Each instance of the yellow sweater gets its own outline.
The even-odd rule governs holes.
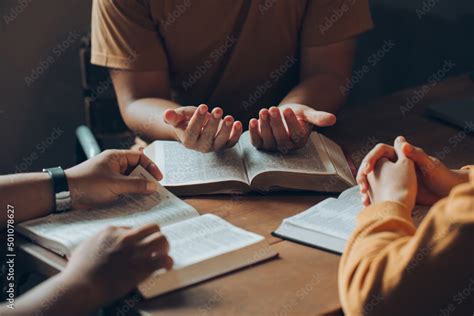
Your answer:
[[[346,315],[474,315],[474,170],[471,166],[470,181],[454,188],[448,197],[435,204],[417,229],[412,220],[410,211],[397,202],[387,202],[375,204],[368,207],[359,214],[357,228],[348,242],[339,267],[339,288],[341,303]]]

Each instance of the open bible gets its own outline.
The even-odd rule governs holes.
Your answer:
[[[294,216],[285,219],[273,234],[274,236],[307,245],[328,250],[339,254],[343,253],[346,243],[356,226],[357,215],[362,211],[364,207],[361,201],[358,186],[355,186],[341,193],[338,198],[329,198]],[[428,207],[424,206],[416,206],[412,213],[414,224],[418,226],[428,211]]]
[[[135,227],[151,223],[159,224],[170,245],[170,255],[174,261],[173,269],[169,271],[157,271],[137,287],[145,298],[152,297],[202,281],[276,256],[276,252],[270,247],[262,236],[243,230],[212,214],[200,215],[195,209],[169,192],[160,185],[157,192],[148,196],[127,196],[103,209],[89,210],[74,210],[66,213],[54,214],[38,219],[25,222],[17,226],[17,231],[42,246],[68,258],[75,248],[84,240],[110,225]],[[153,179],[143,168],[139,167],[131,174]]]
[[[296,151],[284,154],[267,152],[258,150],[251,144],[249,132],[245,132],[234,147],[220,152],[202,153],[185,148],[182,144],[174,141],[155,141],[145,149],[145,154],[157,164],[163,172],[164,177],[161,183],[171,191],[178,195],[190,195],[228,193],[244,193],[249,191],[300,190],[332,192],[339,192],[355,184],[349,165],[340,146],[321,134],[313,132],[306,146]]]

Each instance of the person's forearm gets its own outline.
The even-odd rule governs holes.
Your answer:
[[[67,276],[65,272],[61,273],[51,278],[18,298],[15,302],[13,306],[4,305],[0,306],[0,315],[56,315],[60,316],[65,315],[88,315],[99,309],[102,303],[99,298],[93,295],[94,291],[90,284],[81,283],[80,278],[76,278],[73,280]]]
[[[317,110],[326,111],[332,113],[336,113],[345,102],[346,98],[340,91],[340,87],[343,83],[343,79],[339,76],[331,74],[318,74],[307,78],[291,90],[287,95],[280,103],[280,105],[295,103],[309,106]]]
[[[14,208],[14,218],[15,222],[19,222],[47,215],[52,210],[54,206],[53,189],[50,177],[47,173],[30,173],[28,174],[20,174],[0,176],[0,198],[2,210],[0,218],[2,227],[4,227],[7,221],[7,208]]]
[[[386,285],[394,283],[399,279],[395,277],[398,273],[402,273],[406,262],[405,258],[394,263],[384,258],[392,257],[394,253],[398,254],[400,247],[393,247],[393,243],[399,243],[403,240],[405,245],[408,237],[415,235],[416,229],[411,218],[411,212],[405,206],[395,202],[385,202],[372,205],[362,210],[358,217],[356,228],[349,239],[343,253],[339,267],[339,293],[342,306],[346,314],[351,315],[365,314],[376,315],[375,307],[371,314],[366,310],[368,305],[380,301],[379,297],[383,297],[388,294],[385,289],[392,289]],[[393,304],[388,297],[384,304]],[[413,251],[403,253],[409,257]],[[377,304],[377,309],[381,308],[381,304]]]
[[[148,140],[154,140],[158,139],[165,140],[178,140],[173,128],[172,128],[164,122],[164,112],[168,109],[175,109],[180,107],[180,105],[170,100],[155,98],[143,98],[132,102],[122,109],[122,115],[127,126],[139,136]]]

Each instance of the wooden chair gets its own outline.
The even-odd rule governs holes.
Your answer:
[[[77,142],[76,149],[76,155],[78,162],[88,159],[100,153],[102,150],[114,148],[123,149],[129,148],[135,144],[133,133],[128,129],[121,116],[112,81],[110,77],[109,72],[106,68],[90,64],[91,46],[90,35],[83,38],[79,54],[81,67],[81,81],[84,103],[86,124],[78,127],[76,131]]]

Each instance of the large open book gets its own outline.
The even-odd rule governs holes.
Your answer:
[[[180,143],[172,141],[156,141],[146,148],[145,152],[160,168],[164,174],[164,178],[161,183],[177,195],[189,195],[227,193],[244,193],[251,190],[260,191],[269,191],[285,189],[290,190],[303,190],[333,192],[339,192],[355,184],[350,168],[342,150],[338,145],[323,135],[313,132],[308,142],[304,148],[284,155],[280,153],[271,153],[257,150],[251,145],[249,132],[244,132],[237,145],[230,149],[215,153],[201,153],[187,149]]]
[[[273,234],[278,237],[311,246],[328,250],[339,254],[343,253],[346,243],[356,226],[356,221],[357,215],[365,208],[362,204],[358,186],[355,186],[341,193],[338,198],[329,198],[294,216],[285,219]],[[428,211],[428,208],[424,206],[416,206],[412,214],[414,222],[417,227]]]
[[[169,192],[160,185],[158,191],[151,196],[128,196],[106,208],[86,211],[76,210],[59,214],[54,214],[38,219],[25,222],[17,226],[17,231],[40,245],[68,258],[73,250],[84,240],[109,225],[134,227],[150,223],[159,224],[170,245],[170,255],[174,261],[173,269],[167,272],[158,271],[137,287],[145,298],[156,296],[180,288],[265,260],[278,255],[261,236],[241,229],[212,214],[200,215],[195,209]],[[132,174],[153,179],[143,168],[139,167]]]

